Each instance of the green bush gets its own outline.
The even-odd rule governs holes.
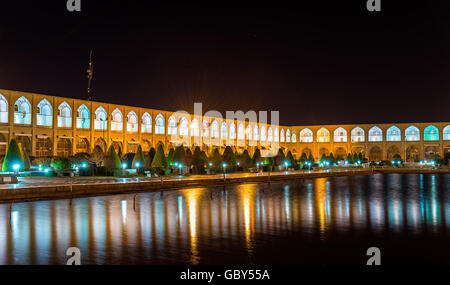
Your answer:
[[[55,171],[59,171],[69,169],[71,169],[71,164],[69,159],[64,157],[54,157],[51,162],[51,167],[53,167]]]
[[[152,168],[155,169],[155,172],[159,172],[160,175],[163,174],[165,169],[167,169],[167,162],[162,145],[159,145],[156,152],[152,162],[151,165]]]
[[[2,171],[6,172],[7,171],[14,171],[13,166],[13,165],[17,164],[20,165],[20,169],[23,170],[24,162],[23,164],[21,152],[16,140],[12,139],[9,144],[8,147],[7,152],[2,165]]]
[[[132,161],[132,168],[142,169],[144,166],[144,156],[141,145],[139,145],[136,153]],[[135,166],[138,164],[139,164],[139,167]]]

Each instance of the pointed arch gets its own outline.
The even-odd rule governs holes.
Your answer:
[[[244,126],[243,124],[239,124],[238,129],[238,134],[237,139],[240,140],[245,140],[245,131]]]
[[[274,127],[274,142],[279,142],[279,130],[277,126],[275,129]]]
[[[272,127],[269,127],[267,133],[267,141],[272,142],[273,140],[273,131]]]
[[[222,139],[227,139],[228,137],[228,126],[226,122],[224,122],[226,121],[222,122],[221,131],[221,135]]]
[[[267,133],[266,126],[262,125],[264,126],[260,126],[260,141],[266,141],[267,137]]]
[[[257,125],[255,125],[254,130],[253,134],[254,133],[253,139],[254,137],[254,141],[258,141],[259,139],[259,129]]]
[[[253,137],[252,126],[249,124],[248,123],[245,133],[246,133],[246,137],[247,141],[251,141]]]
[[[317,132],[317,142],[330,142],[330,133],[328,129],[321,127]]]
[[[443,140],[447,140],[446,141],[450,140],[450,125],[447,125],[443,130]]]
[[[199,137],[198,136],[200,135],[199,122],[197,118],[194,118],[191,123],[191,136]]]
[[[89,129],[90,127],[90,112],[86,105],[83,104],[79,106],[79,107],[77,110],[77,115],[76,124],[77,128],[84,129]]]
[[[300,131],[300,142],[305,143],[312,143],[313,141],[313,133],[309,128],[305,128]]]
[[[1,94],[0,95],[0,123],[8,123],[8,102],[5,97]]]
[[[354,142],[364,142],[365,140],[365,132],[362,128],[358,127],[356,127],[352,129],[351,134],[351,141]]]
[[[136,113],[134,111],[130,111],[127,116],[127,132],[132,133],[138,132],[138,117]]]
[[[296,143],[297,141],[297,137],[295,133],[293,131],[291,141],[292,143]]]
[[[439,132],[438,128],[433,125],[429,125],[429,126],[425,128],[424,133],[424,141],[439,141]]]
[[[408,141],[420,141],[420,129],[413,125],[411,126],[409,126],[405,131],[405,140]]]
[[[217,139],[218,137],[219,139],[219,125],[217,121],[218,120],[214,120],[211,125],[211,138]]]
[[[208,138],[209,136],[209,124],[208,120],[204,119],[202,125],[202,133],[203,137]]]
[[[184,137],[188,137],[189,135],[189,126],[188,119],[186,117],[182,117],[180,121],[180,136]]]
[[[388,128],[386,132],[386,140],[391,142],[394,141],[401,141],[401,130],[396,126],[392,126]]]
[[[141,133],[152,133],[152,119],[151,115],[147,112],[146,112],[142,115],[141,122]]]
[[[155,134],[165,134],[165,120],[162,114],[159,113],[156,117],[155,120]]]
[[[177,126],[178,122],[176,118],[173,115],[169,117],[168,122],[168,135],[177,135]]]
[[[334,142],[347,142],[347,132],[344,128],[340,127],[338,127],[334,132],[334,139],[333,137]]]
[[[284,129],[281,129],[280,136],[280,142],[284,143],[285,141],[285,133]]]
[[[111,131],[123,131],[123,116],[121,111],[117,108],[113,110],[113,111],[111,114]]]
[[[37,118],[36,125],[41,126],[52,126],[53,112],[52,107],[50,103],[47,99],[43,99],[38,103],[37,107],[37,111],[36,118]]]
[[[22,96],[15,102],[14,109],[14,124],[31,124],[31,105],[27,98],[23,96]]]
[[[291,133],[290,129],[287,129],[286,132],[286,142],[289,143],[291,142]]]
[[[100,106],[96,109],[95,114],[94,125],[94,129],[99,130],[106,130],[107,128],[107,114],[105,110],[102,106]]]
[[[375,126],[370,129],[369,130],[369,137],[368,141],[371,142],[379,142],[383,141],[383,133],[381,129],[379,127]]]
[[[230,126],[230,139],[234,140],[235,138],[236,140],[236,127],[233,121]]]
[[[65,101],[58,106],[57,126],[59,127],[63,127],[68,128],[72,127],[72,110],[69,104]]]

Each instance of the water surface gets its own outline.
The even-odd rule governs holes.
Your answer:
[[[67,247],[77,247],[81,250],[82,264],[314,264],[344,263],[365,264],[367,258],[365,254],[368,247],[377,246],[382,251],[382,263],[450,263],[450,174],[377,174],[373,175],[311,179],[266,183],[253,183],[212,188],[200,188],[133,194],[22,203],[0,205],[0,264],[65,264]]]

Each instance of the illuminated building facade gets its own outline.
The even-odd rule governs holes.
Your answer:
[[[317,159],[322,155],[331,153],[345,157],[347,153],[362,152],[371,160],[391,159],[395,154],[399,154],[408,161],[427,159],[433,154],[442,155],[450,150],[450,123],[370,124],[350,125],[302,126],[273,126],[269,124],[252,123],[242,121],[202,117],[166,111],[83,100],[7,90],[0,90],[0,156],[5,154],[8,141],[13,138],[20,142],[31,156],[68,156],[81,152],[91,152],[96,145],[105,150],[112,145],[117,149],[121,148],[123,153],[135,152],[140,144],[145,152],[161,143],[166,150],[181,144],[191,148],[199,146],[208,153],[215,147],[222,149],[229,145],[239,152],[248,149],[250,154],[258,147],[267,153],[276,151],[280,148],[291,151],[298,159],[303,152],[310,153]]]

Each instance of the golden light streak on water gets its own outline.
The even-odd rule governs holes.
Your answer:
[[[255,220],[254,213],[255,215],[254,206],[254,202],[256,193],[254,184],[248,184],[239,186],[238,191],[240,198],[242,202],[244,222],[244,228],[246,244],[247,249],[250,254],[253,250],[252,236],[254,232],[254,218]]]
[[[198,245],[197,226],[198,228],[197,221],[198,203],[202,192],[206,190],[198,187],[194,189],[190,189],[183,191],[186,201],[188,209],[189,228],[190,232],[191,258],[191,263],[195,265],[199,263],[199,255],[197,245]]]
[[[316,199],[317,209],[319,217],[320,231],[323,239],[324,232],[325,234],[326,218],[326,208],[325,210],[326,204],[326,179],[321,178],[316,180]]]

